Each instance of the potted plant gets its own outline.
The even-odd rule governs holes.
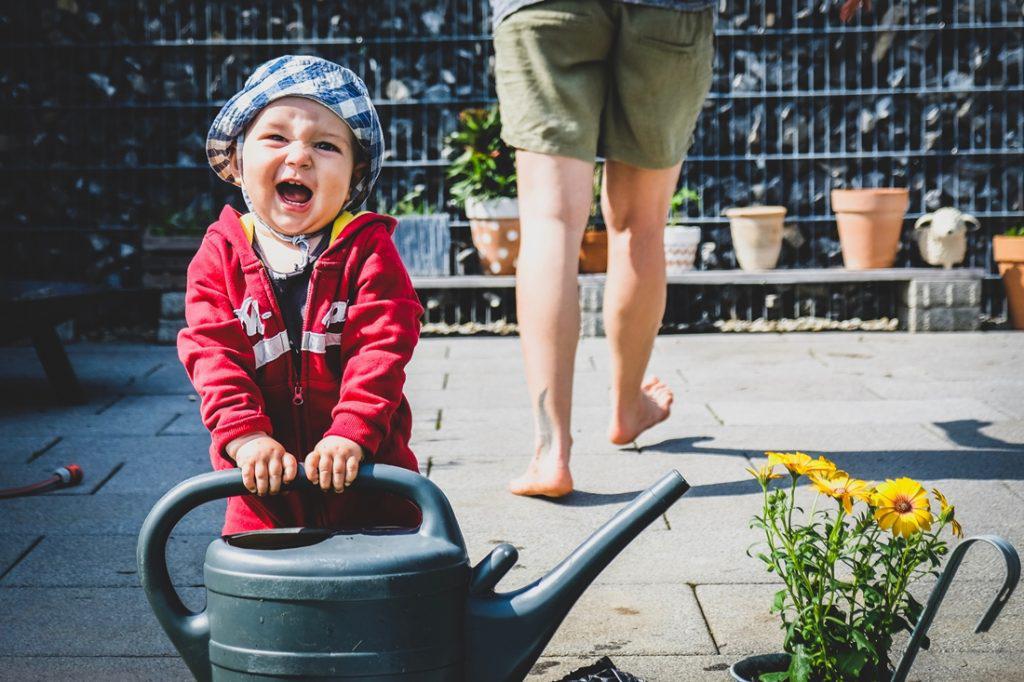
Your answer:
[[[593,200],[591,205],[590,218],[583,234],[579,255],[579,272],[584,273],[603,273],[607,271],[608,251],[608,235],[599,213],[603,170],[603,165],[599,164],[595,167],[593,186]]]
[[[181,291],[185,289],[187,268],[201,243],[205,230],[216,210],[212,198],[202,193],[185,206],[163,206],[156,209],[156,215],[144,231],[142,238],[142,283],[143,287],[165,291]]]
[[[1012,328],[1019,330],[1024,330],[1024,223],[1009,229],[1002,235],[996,235],[993,239],[993,256],[1003,281],[1007,300],[1008,313]]]
[[[725,209],[724,215],[730,219],[730,230],[736,259],[743,270],[765,270],[775,268],[781,251],[783,232],[783,223],[786,213],[785,206],[751,206]]]
[[[393,236],[394,243],[410,275],[417,276],[445,276],[451,274],[450,269],[451,236],[447,214],[434,212],[424,197],[425,185],[417,184],[397,201],[387,212],[398,219],[398,225]]]
[[[690,202],[699,207],[701,200],[700,195],[696,191],[684,186],[677,190],[671,199],[669,217],[664,234],[664,242],[666,265],[666,274],[671,275],[683,274],[688,271],[693,270],[701,235],[700,227],[682,224],[679,214],[682,208]]]
[[[733,666],[734,679],[767,682],[793,682],[847,680],[883,680],[891,678],[889,654],[896,632],[913,629],[924,609],[907,590],[920,578],[935,574],[948,545],[941,536],[947,528],[958,538],[964,534],[951,504],[934,488],[930,497],[921,484],[908,478],[889,480],[876,486],[849,476],[824,457],[813,459],[805,453],[768,452],[768,463],[756,470],[747,469],[760,483],[763,493],[762,510],[751,523],[764,531],[765,548],[756,555],[783,583],[770,609],[780,615],[786,653],[750,657]],[[805,476],[819,495],[807,512],[795,501],[797,484]],[[783,487],[773,489],[772,480],[782,478],[779,466],[789,472]],[[835,504],[822,505],[820,497],[831,498]]]
[[[867,269],[892,267],[896,257],[905,214],[909,206],[909,191],[905,188],[868,188],[864,189],[835,189],[831,191],[831,206],[836,215],[837,224],[844,264],[847,269]]]
[[[452,200],[464,209],[470,225],[472,239],[486,273],[497,275],[514,273],[519,247],[519,216],[516,195],[516,181],[514,151],[500,139],[501,124],[498,108],[496,106],[486,109],[468,109],[460,112],[458,128],[445,139],[452,158],[446,177],[454,181],[450,189]]]

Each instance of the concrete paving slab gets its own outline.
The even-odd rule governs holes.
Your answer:
[[[764,402],[719,400],[710,402],[711,409],[726,424],[774,424],[798,425],[823,424],[882,425],[897,423],[941,422],[962,419],[971,419],[995,421],[1005,419],[1004,415],[975,399],[957,399],[843,401],[786,401]]]
[[[677,656],[641,656],[613,653],[609,657],[618,669],[648,682],[667,682],[712,680],[721,682],[729,677],[726,672],[729,664],[725,658],[720,656],[695,655]],[[531,680],[557,682],[576,670],[595,663],[601,657],[591,656],[557,657],[543,656],[538,660],[527,679]]]
[[[101,532],[126,535],[137,533],[145,517],[155,503],[172,485],[159,484],[150,493],[134,494],[38,496],[5,500],[2,507],[5,527],[19,532],[58,535],[94,534]],[[219,500],[202,505],[188,514],[177,526],[178,532],[197,534],[207,533],[218,534],[223,524],[226,502]]]
[[[169,656],[137,657],[93,656],[69,657],[43,656],[30,657],[23,656],[0,656],[0,665],[8,679],[30,682],[42,682],[92,680],[102,680],[112,682],[136,682],[141,679],[153,682],[178,682],[191,678],[188,668],[180,658]]]
[[[10,572],[15,566],[19,562],[41,541],[42,536],[25,533],[0,533],[0,580]]]
[[[133,375],[126,383],[122,390],[126,394],[148,394],[152,395],[169,394],[179,395],[186,394],[194,394],[195,390],[182,364],[175,358],[171,361],[161,361],[138,374]]]
[[[29,435],[25,436],[13,436],[0,438],[0,465],[23,463],[52,447],[56,441],[58,437],[42,435]]]
[[[189,402],[185,396],[122,396],[113,398],[106,404],[94,409],[83,407],[59,410],[54,408],[38,411],[26,411],[19,414],[0,413],[0,432],[12,435],[116,435],[154,435],[174,418],[175,414],[185,411]]]
[[[698,654],[715,654],[714,647],[691,589],[687,586],[660,586],[656,589],[638,589],[634,586],[601,584],[593,586],[585,592],[545,650],[545,655],[561,656],[579,654],[595,656]]]
[[[55,459],[49,452],[39,458],[27,463],[9,463],[0,469],[0,488],[11,488],[34,484],[48,479],[56,469],[70,463],[79,464],[83,470],[83,479],[79,484],[44,493],[47,497],[71,495],[87,495],[92,493],[115,473],[121,463],[107,458],[91,458],[87,464],[83,461],[61,460]]]
[[[999,583],[988,581],[962,581],[954,583],[929,632],[934,651],[967,652],[1024,651],[1024,629],[1019,627],[1024,609],[1024,599],[1015,593],[989,633],[973,634],[974,626],[997,591]],[[778,616],[768,611],[778,586],[730,584],[726,585],[697,585],[696,593],[720,651],[724,654],[748,654],[780,651],[783,639]],[[921,584],[911,589],[922,601],[928,597],[931,584]]]
[[[139,587],[136,556],[137,535],[106,535],[52,535],[47,537],[0,581],[1,587]],[[176,535],[171,536],[167,553],[169,571],[175,586],[192,587],[203,585],[203,566],[206,548],[217,537],[209,535]]]
[[[177,653],[149,609],[149,604],[141,588],[5,588],[0,589],[0,612],[5,613],[5,635],[0,640],[0,656],[150,656],[171,655]],[[184,587],[180,592],[187,605],[194,608],[205,603],[204,590]]]

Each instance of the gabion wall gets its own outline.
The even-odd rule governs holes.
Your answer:
[[[429,204],[453,214],[456,241],[468,242],[459,213],[446,204],[443,140],[462,108],[494,102],[488,5],[484,0],[382,0],[370,3],[315,1],[225,3],[200,0],[47,0],[4,3],[0,11],[0,105],[5,123],[0,144],[5,189],[0,223],[17,257],[8,260],[15,276],[62,276],[129,286],[137,284],[141,234],[148,229],[167,234],[202,231],[224,201],[240,204],[240,197],[206,168],[202,143],[211,118],[259,62],[284,53],[314,53],[350,66],[365,79],[379,107],[388,138],[388,160],[371,207],[385,210],[413,187],[422,184]],[[921,212],[952,204],[979,217],[984,230],[972,235],[968,264],[991,269],[990,236],[1024,220],[1022,145],[1024,138],[1024,27],[1020,3],[1010,0],[885,0],[847,26],[838,21],[839,0],[721,0],[717,10],[717,73],[680,182],[701,192],[702,204],[687,207],[690,217],[716,245],[701,267],[735,267],[723,208],[757,202],[787,205],[791,225],[780,267],[839,266],[841,258],[829,201],[831,187],[909,185],[912,202],[898,264],[921,265],[908,229]]]

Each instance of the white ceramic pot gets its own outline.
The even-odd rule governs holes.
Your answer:
[[[784,218],[786,214],[786,208],[782,206],[753,206],[749,207],[725,209],[724,215],[730,219],[730,227],[734,250],[738,263],[743,270],[766,270],[775,268],[781,251]]]
[[[664,231],[664,241],[666,264],[666,271],[667,275],[681,274],[693,270],[702,232],[698,226],[676,225],[668,225]]]
[[[465,212],[468,219],[497,220],[519,218],[518,201],[516,197],[504,197],[492,199],[484,199],[468,198],[465,204]]]

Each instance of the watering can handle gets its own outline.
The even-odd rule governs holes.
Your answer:
[[[243,484],[241,472],[237,469],[206,473],[183,481],[163,496],[150,511],[140,531],[137,553],[140,580],[157,618],[197,679],[209,679],[211,674],[209,659],[209,622],[206,612],[194,613],[185,606],[171,583],[166,561],[166,544],[171,532],[180,519],[197,506],[207,502],[228,497],[250,494]],[[423,519],[419,531],[420,535],[436,537],[463,547],[464,542],[449,503],[437,486],[417,473],[398,467],[380,464],[363,464],[353,488],[380,490],[396,494],[412,501],[421,509]],[[314,487],[300,471],[295,480],[283,487],[293,489]]]

